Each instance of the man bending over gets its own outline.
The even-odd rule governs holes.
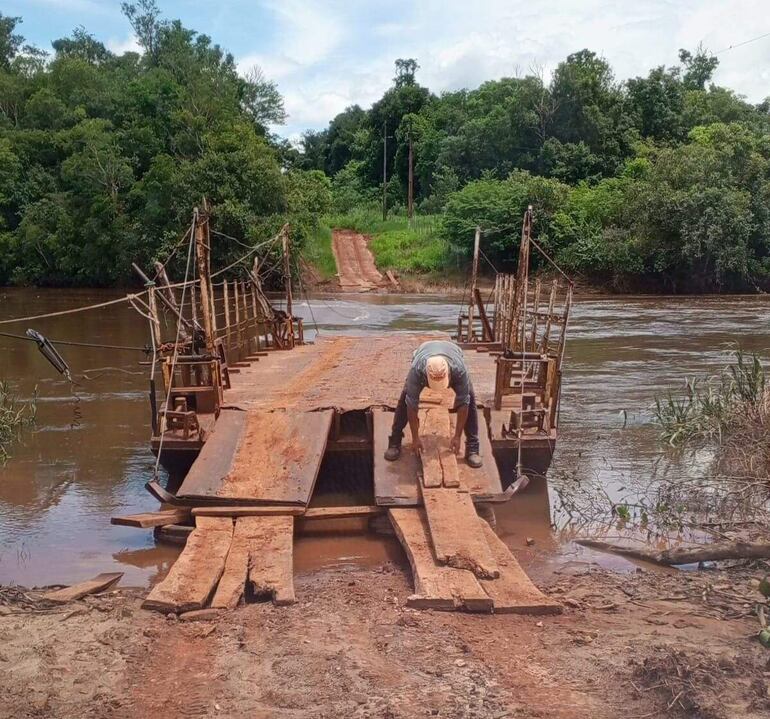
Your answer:
[[[411,432],[413,449],[418,452],[423,448],[419,433],[418,409],[420,393],[427,386],[438,391],[452,388],[455,393],[456,426],[454,435],[450,443],[450,449],[456,454],[459,450],[462,433],[465,432],[467,465],[476,469],[483,465],[479,452],[478,418],[473,387],[463,357],[462,351],[454,342],[433,340],[423,343],[414,353],[412,363],[396,408],[388,449],[385,453],[385,460],[396,461],[400,455],[404,429],[408,422]]]

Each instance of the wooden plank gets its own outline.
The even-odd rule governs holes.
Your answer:
[[[196,521],[196,529],[190,534],[184,549],[164,580],[155,586],[142,604],[143,608],[166,612],[180,613],[204,608],[222,575],[233,534],[233,523],[231,518],[199,517]]]
[[[282,515],[300,515],[305,511],[303,507],[299,506],[217,506],[197,507],[192,510],[192,516],[197,517],[240,517],[259,516]]]
[[[256,596],[270,595],[275,605],[287,605],[295,602],[293,579],[293,516],[276,516],[274,517],[250,518],[237,519],[237,523],[248,522],[251,539],[248,579],[252,593]]]
[[[423,449],[420,454],[422,469],[422,484],[426,487],[441,487],[443,483],[443,471],[441,458],[445,453],[449,441],[450,425],[448,412],[442,405],[419,411],[420,423],[420,435],[423,445]]]
[[[396,462],[390,462],[384,459],[384,453],[387,448],[393,420],[393,412],[379,408],[372,408],[374,451],[374,491],[376,504],[382,506],[418,506],[422,503],[418,488],[417,478],[421,473],[421,465],[419,457],[412,451],[407,439],[402,449],[401,457]],[[464,459],[465,439],[463,435],[459,456],[456,459],[460,484],[475,497],[493,497],[501,495],[503,491],[499,474],[494,458],[483,414],[479,412],[480,431],[479,435],[481,455],[484,461],[483,467],[478,469],[470,468]],[[450,414],[450,423],[454,421],[455,416]]]
[[[309,508],[300,518],[304,520],[338,519],[356,517],[369,517],[383,514],[386,510],[381,507],[369,505],[362,505],[358,506],[326,507]]]
[[[302,505],[306,506],[310,500],[327,442],[334,410],[298,413],[250,411],[230,471],[215,492],[217,496],[244,502],[251,501]]]
[[[229,472],[246,422],[246,413],[239,410],[223,409],[204,445],[185,478],[177,494],[180,497],[215,496]]]
[[[190,512],[188,508],[175,508],[161,511],[140,513],[132,515],[117,516],[111,518],[111,524],[116,525],[143,528],[150,528],[183,522],[189,518]]]
[[[482,531],[471,497],[467,492],[442,487],[438,488],[426,488],[421,489],[435,556],[438,562],[457,568],[470,570],[477,576],[483,578],[495,578],[499,576],[499,569]]]
[[[424,510],[416,508],[391,508],[389,514],[392,525],[403,547],[412,568],[414,584],[414,594],[407,599],[407,605],[416,608],[447,610],[459,610],[489,612],[493,606],[493,601],[484,591],[475,576],[469,571],[438,564],[434,556],[427,521]]]
[[[67,587],[45,593],[42,596],[45,600],[57,603],[65,603],[79,599],[87,595],[106,590],[118,582],[123,576],[122,572],[116,573],[103,573],[98,575],[92,579]]]
[[[515,557],[486,521],[479,519],[484,535],[500,570],[500,575],[497,579],[481,580],[481,586],[494,601],[494,613],[511,613],[537,615],[546,614],[557,614],[562,612],[562,607],[558,602],[543,594],[532,582],[521,567]]]

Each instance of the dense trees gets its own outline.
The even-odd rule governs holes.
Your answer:
[[[54,42],[51,56],[24,45],[18,18],[0,17],[0,282],[111,284],[128,280],[131,260],[143,263],[168,251],[188,222],[192,207],[206,195],[215,207],[218,230],[244,238],[262,238],[291,214],[300,233],[319,209],[318,191],[310,192],[303,172],[282,173],[278,143],[268,134],[267,125],[284,119],[283,102],[275,86],[256,69],[244,78],[237,73],[234,58],[205,36],[162,18],[154,0],[122,4],[144,52],[115,55],[83,28]],[[214,252],[233,255],[240,249],[218,241]],[[316,203],[313,211],[301,204],[306,197]]]
[[[388,132],[389,189],[396,213],[403,210],[407,179],[406,148],[410,134],[415,147],[416,201],[425,213],[443,213],[441,235],[457,253],[468,255],[476,223],[484,227],[486,248],[502,263],[513,263],[521,213],[528,203],[536,205],[536,229],[542,242],[568,267],[626,288],[648,287],[676,291],[720,291],[770,286],[770,230],[766,209],[770,191],[770,120],[767,102],[753,106],[729,90],[710,83],[718,60],[700,48],[694,53],[680,50],[678,66],[653,68],[647,75],[618,83],[606,61],[587,49],[570,55],[558,65],[548,83],[538,74],[486,82],[476,89],[434,95],[417,83],[417,62],[398,59],[393,86],[367,112],[356,106],[333,119],[326,131],[309,133],[303,138],[303,163],[331,174],[334,202],[342,212],[376,199],[382,180],[383,132]]]

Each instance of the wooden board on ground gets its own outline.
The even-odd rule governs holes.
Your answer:
[[[487,522],[478,518],[489,547],[499,567],[500,575],[497,579],[481,580],[481,586],[493,600],[495,613],[511,613],[537,615],[562,613],[562,605],[542,593],[531,581],[507,546],[496,534]]]
[[[295,600],[293,582],[293,516],[262,516],[258,517],[240,517],[236,521],[232,544],[226,560],[225,570],[211,604],[212,608],[233,608],[237,606],[248,585],[253,596],[270,596],[276,605],[292,604]]]
[[[414,580],[414,594],[407,599],[407,605],[416,608],[491,612],[493,601],[484,591],[476,577],[469,571],[438,564],[433,554],[427,521],[424,510],[417,508],[393,508],[389,510],[391,522],[410,562]]]
[[[285,515],[301,515],[306,510],[300,506],[267,506],[263,505],[257,506],[224,506],[211,506],[197,507],[192,509],[192,516],[197,517],[207,516],[212,517],[239,517],[262,516]]]
[[[144,608],[167,612],[180,613],[204,608],[222,575],[233,534],[233,522],[232,518],[200,517],[196,519],[196,528],[189,536],[184,549],[164,580],[155,586],[142,604]]]
[[[122,577],[124,573],[103,573],[98,575],[92,579],[67,587],[61,589],[48,592],[42,595],[43,598],[49,601],[57,603],[65,603],[79,599],[89,594],[93,594],[108,589],[119,581]]]
[[[187,508],[176,508],[154,512],[148,512],[129,515],[111,517],[111,524],[116,525],[143,528],[150,528],[180,523],[186,521],[190,515],[190,510]]]
[[[372,408],[374,444],[374,487],[376,504],[383,506],[419,506],[421,502],[418,487],[417,477],[421,474],[421,464],[419,459],[411,449],[409,438],[405,439],[400,458],[393,463],[385,460],[383,455],[387,448],[393,420],[393,412],[378,408]],[[463,436],[460,455],[456,458],[460,485],[468,490],[476,498],[495,497],[502,494],[503,490],[487,432],[482,411],[479,409],[480,435],[480,449],[484,464],[482,468],[476,469],[469,467],[464,459],[465,441]],[[454,419],[454,415],[450,415],[450,422]]]
[[[444,487],[432,488],[423,487],[421,489],[435,557],[439,563],[462,569],[470,570],[477,576],[483,578],[494,578],[499,576],[497,563],[486,540],[472,501],[467,492]]]
[[[186,476],[177,494],[180,497],[205,497],[214,496],[229,472],[246,422],[246,411],[222,409],[212,431]]]
[[[205,475],[198,466],[200,457],[194,464],[178,493],[188,497],[216,497],[233,503],[307,505],[311,497],[325,449],[334,410],[317,411],[300,413],[252,411],[245,413],[246,417],[227,472],[223,475],[218,471]],[[208,441],[201,453],[201,458],[209,447]]]

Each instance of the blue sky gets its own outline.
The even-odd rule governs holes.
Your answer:
[[[613,66],[619,79],[646,73],[653,66],[676,63],[679,47],[694,48],[701,42],[714,53],[770,31],[766,0],[393,0],[386,3],[370,0],[223,0],[157,0],[166,18],[180,18],[186,26],[207,34],[235,56],[243,73],[256,65],[279,84],[290,119],[276,131],[294,139],[306,128],[321,128],[338,112],[354,102],[368,107],[389,86],[396,57],[416,57],[421,66],[418,79],[434,91],[474,87],[486,79],[540,72],[546,77],[568,53],[587,47],[603,55]],[[28,40],[48,50],[51,41],[82,25],[117,52],[135,47],[130,28],[120,12],[120,0],[2,0],[2,13],[23,16],[22,32]],[[758,102],[770,94],[770,41],[770,37],[721,53],[716,80]]]

